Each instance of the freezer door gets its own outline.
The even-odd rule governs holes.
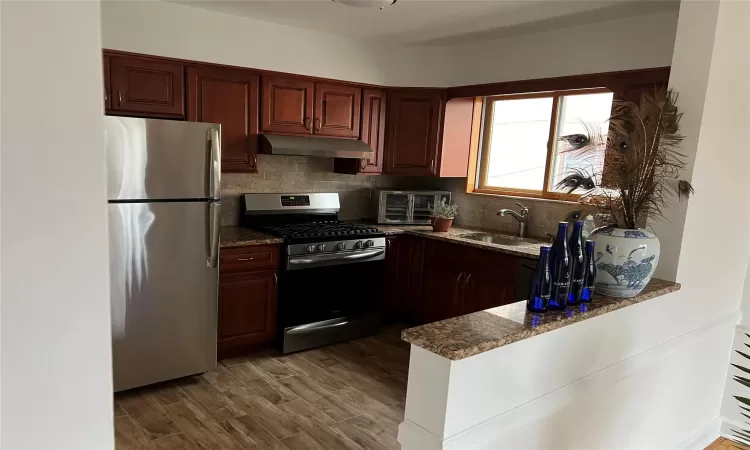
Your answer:
[[[218,203],[204,202],[169,202],[164,203],[109,203],[109,218],[112,333],[114,386],[117,391],[211,370],[216,363],[218,268],[210,260],[213,241],[210,211],[218,212]]]
[[[220,125],[216,124],[110,116],[105,116],[105,122],[108,174],[108,200],[203,198],[218,198],[220,189]]]

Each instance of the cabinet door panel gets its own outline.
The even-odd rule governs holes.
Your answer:
[[[121,56],[110,56],[110,79],[112,96],[111,103],[112,112],[137,113],[145,115],[176,117],[184,117],[184,65],[177,63],[144,58]]]
[[[513,302],[515,297],[515,285],[513,279],[499,276],[495,273],[483,272],[471,272],[466,275],[465,286],[463,297],[461,314],[467,314],[507,304]]]
[[[262,119],[261,130],[267,132],[294,134],[313,134],[312,126],[314,83],[306,80],[288,77],[263,76],[262,81]]]
[[[404,240],[400,237],[388,237],[386,241],[385,278],[385,288],[383,291],[384,297],[381,303],[385,321],[389,323],[398,322],[403,316],[405,312],[400,298],[407,296],[399,291],[402,283],[400,278],[408,276],[408,272],[403,265],[404,261],[400,254],[405,249],[406,245],[403,245]]]
[[[466,274],[456,268],[439,264],[432,264],[426,259],[423,281],[423,299],[418,319],[422,323],[427,323],[442,320],[460,315],[464,284]]]
[[[387,159],[386,172],[396,174],[425,175],[434,174],[439,140],[440,124],[442,116],[442,93],[418,92],[398,92],[388,95],[388,129],[386,137],[386,155]]]
[[[258,110],[259,76],[250,71],[210,67],[189,67],[187,71],[188,77],[188,120],[221,124],[222,156],[222,172],[257,172],[256,159],[258,143]]]
[[[364,89],[363,94],[363,105],[362,140],[368,144],[373,152],[371,157],[362,161],[360,173],[382,173],[385,142],[386,104],[386,97],[384,91],[377,89]]]
[[[270,341],[273,337],[275,332],[277,292],[277,274],[272,271],[261,271],[223,276],[220,280],[219,289],[219,346],[224,348],[242,345],[250,345]]]
[[[465,261],[469,262],[466,267],[468,272],[465,282],[465,287],[461,314],[465,314],[504,305],[515,301],[515,285],[518,266],[518,258],[513,256],[491,251],[465,247]]]
[[[361,91],[360,87],[327,83],[315,83],[315,115],[314,124],[315,134],[323,136],[359,138],[361,101]]]
[[[103,96],[104,100],[105,112],[111,108],[111,98],[110,75],[111,74],[110,67],[110,57],[107,55],[103,55],[104,92]]]

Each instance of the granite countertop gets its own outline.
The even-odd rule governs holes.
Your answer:
[[[653,278],[638,296],[628,299],[620,299],[598,295],[593,302],[569,307],[564,311],[553,311],[545,313],[533,313],[526,311],[526,301],[518,302],[404,330],[402,334],[402,340],[452,360],[460,360],[578,322],[667,294],[680,289],[680,284]]]
[[[282,239],[265,233],[237,226],[224,226],[220,228],[220,248],[226,248],[248,246],[257,245],[278,244],[283,241]]]
[[[452,226],[448,232],[433,232],[431,226],[397,225],[383,225],[377,224],[376,227],[387,235],[395,235],[404,234],[417,236],[449,242],[458,243],[464,245],[482,249],[495,251],[523,257],[534,258],[538,257],[540,251],[540,247],[544,245],[550,245],[547,241],[531,238],[525,238],[523,239],[494,230],[466,227]],[[486,233],[494,235],[505,236],[522,241],[524,245],[512,246],[482,242],[474,240],[466,239],[463,236],[477,233]]]

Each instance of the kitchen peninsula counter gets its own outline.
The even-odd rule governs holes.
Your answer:
[[[546,313],[532,313],[526,310],[526,302],[522,301],[404,330],[402,334],[402,340],[451,360],[460,360],[538,335],[545,333],[597,316],[658,297],[680,289],[680,284],[653,278],[640,294],[630,299],[622,299],[598,295],[593,302],[569,307],[564,311],[550,311]]]

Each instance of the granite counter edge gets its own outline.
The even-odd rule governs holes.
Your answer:
[[[419,230],[397,229],[380,230],[387,236],[394,236],[405,235],[425,238],[440,241],[453,243],[483,250],[493,251],[510,255],[528,258],[537,258],[539,254],[539,250],[522,246],[501,246],[497,244],[489,244],[467,239],[446,233],[442,233]],[[481,232],[476,230],[466,229],[466,234]],[[539,245],[550,245],[539,242]],[[494,232],[497,234],[504,234],[500,232]]]
[[[431,327],[437,330],[450,328],[449,322],[465,317],[483,314],[490,314],[483,311],[407,329],[402,331],[401,338],[406,342],[451,360],[457,361],[555,330],[576,323],[630,306],[680,290],[682,286],[678,283],[670,283],[663,287],[637,296],[629,299],[623,299],[597,309],[561,320],[544,324],[532,329],[524,328],[496,339],[482,339],[472,344],[462,343],[439,342],[423,338],[426,329],[428,333]],[[507,326],[515,325],[521,327],[519,323],[503,317],[496,316],[492,319]],[[438,331],[437,335],[447,335]]]

